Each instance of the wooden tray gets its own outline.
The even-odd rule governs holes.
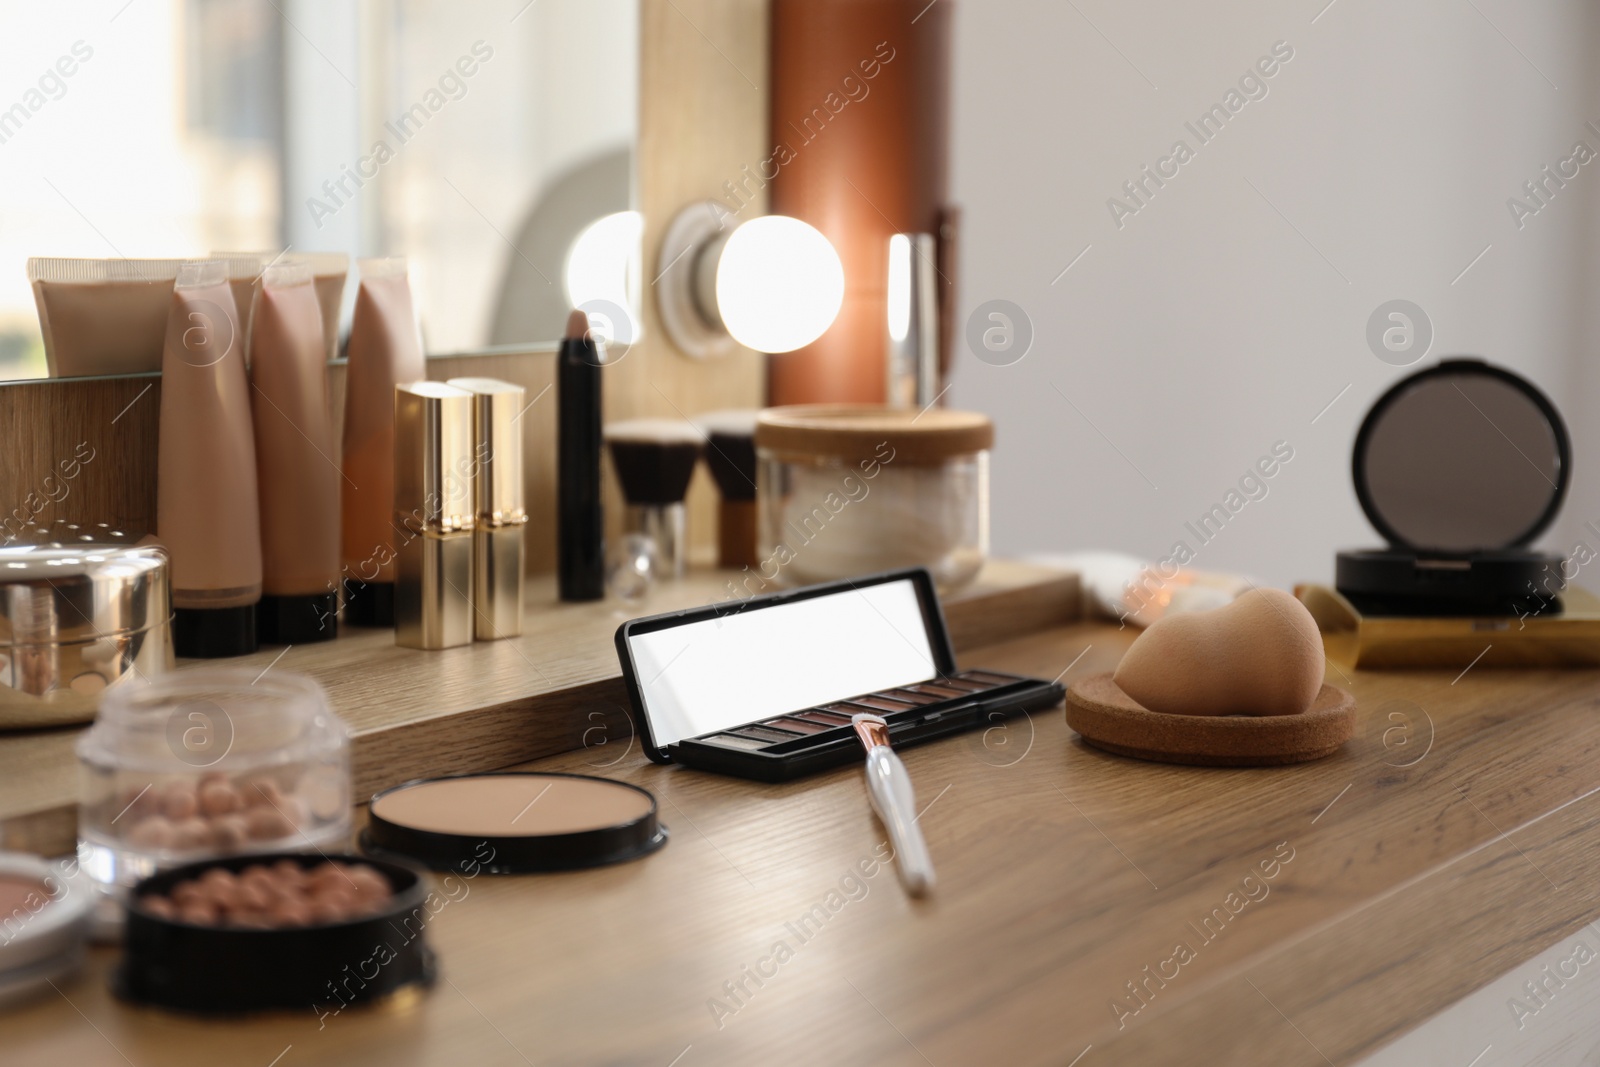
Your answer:
[[[1354,734],[1356,701],[1349,693],[1325,683],[1310,709],[1301,714],[1274,716],[1198,716],[1159,714],[1143,708],[1116,685],[1109,672],[1074,681],[1066,695],[1066,722],[1087,744],[1121,755],[1154,761],[1209,766],[1268,766],[1311,761],[1333,754]]]

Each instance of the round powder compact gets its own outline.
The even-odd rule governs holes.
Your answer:
[[[92,883],[78,871],[75,860],[53,865],[31,855],[0,852],[0,1004],[50,990],[50,982],[72,973],[82,962],[96,893]]]
[[[500,773],[453,776],[411,781],[377,794],[371,802],[369,823],[361,838],[367,852],[405,856],[437,870],[483,869],[493,873],[536,873],[592,867],[638,859],[666,843],[668,833],[658,822],[656,800],[650,792],[630,784],[589,776],[553,773]]]

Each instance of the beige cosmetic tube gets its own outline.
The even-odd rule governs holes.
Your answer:
[[[255,293],[247,346],[260,506],[263,584],[257,624],[260,641],[271,644],[296,644],[333,639],[337,632],[339,553],[339,463],[329,403],[329,389],[320,310],[309,266],[303,263],[280,263],[267,268]]]
[[[40,321],[49,376],[66,377],[154,372],[161,369],[174,281],[184,261],[176,259],[151,260],[30,258],[26,265]]]
[[[345,621],[355,625],[394,626],[395,561],[401,535],[394,527],[395,386],[423,379],[426,370],[403,258],[357,260],[360,277],[349,339],[343,434],[342,525],[342,565]]]
[[[341,309],[350,259],[345,253],[329,252],[298,252],[290,250],[282,253],[260,252],[214,252],[211,257],[228,262],[230,283],[234,290],[241,323],[248,334],[250,309],[264,269],[279,263],[304,263],[310,268],[321,315],[323,341],[327,361],[337,359]]]
[[[182,265],[171,293],[163,356],[158,452],[157,533],[170,554],[175,653],[180,656],[214,657],[246,654],[256,649],[256,606],[263,585],[255,443],[242,337],[224,264],[202,261]]]

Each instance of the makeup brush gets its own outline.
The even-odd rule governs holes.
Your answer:
[[[904,764],[890,746],[889,728],[885,718],[874,714],[858,713],[851,716],[852,725],[866,752],[866,776],[869,795],[872,805],[889,836],[900,881],[908,894],[915,897],[927,896],[935,885],[935,874],[925,841],[918,825],[914,791]]]
[[[643,534],[653,541],[658,562],[665,577],[683,578],[685,567],[685,496],[702,448],[701,435],[690,422],[665,419],[639,419],[613,423],[605,428],[604,435],[624,497],[628,504],[625,525],[626,532]]]
[[[754,436],[759,411],[755,409],[718,411],[699,416],[695,421],[706,438],[706,462],[720,492],[718,549],[720,567],[734,569],[758,565],[756,492],[757,469]]]
[[[601,486],[601,359],[585,312],[573,309],[558,354],[557,374],[558,412],[558,567],[560,598],[566,601],[598,600],[604,596],[604,546]]]

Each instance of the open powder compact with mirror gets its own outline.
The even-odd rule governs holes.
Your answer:
[[[1357,496],[1368,519],[1390,544],[1386,549],[1340,552],[1336,561],[1336,589],[1365,616],[1500,616],[1525,614],[1524,603],[1539,597],[1547,614],[1551,597],[1562,592],[1562,558],[1527,547],[1556,519],[1571,478],[1571,450],[1567,431],[1556,408],[1536,386],[1515,374],[1475,359],[1450,359],[1400,380],[1377,400],[1363,422],[1354,445],[1352,472]]]
[[[629,621],[617,630],[616,644],[635,722],[648,758],[765,781],[782,781],[825,768],[861,762],[863,750],[851,727],[851,715],[870,712],[886,719],[895,749],[987,724],[1007,716],[1054,706],[1064,697],[1062,685],[993,671],[958,669],[930,572],[922,567],[736,600]]]

